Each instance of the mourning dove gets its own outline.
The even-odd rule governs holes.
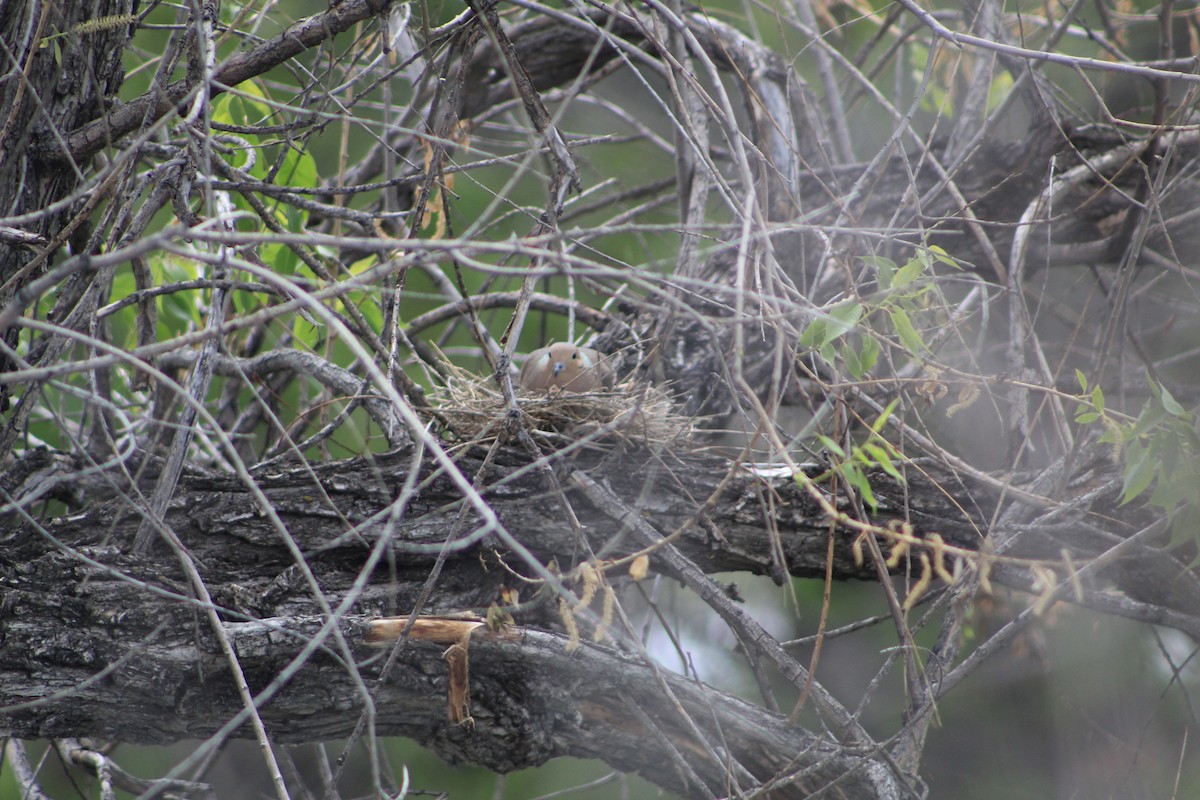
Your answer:
[[[520,372],[519,383],[526,391],[545,393],[556,387],[559,391],[588,392],[611,388],[614,382],[614,372],[598,351],[568,343],[556,343],[547,347],[536,350],[529,355]]]

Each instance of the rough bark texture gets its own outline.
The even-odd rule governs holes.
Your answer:
[[[261,710],[276,742],[299,742],[347,736],[365,703],[351,675],[359,673],[373,693],[376,733],[414,737],[450,760],[465,760],[505,772],[563,755],[599,758],[688,795],[698,791],[696,777],[665,768],[676,749],[713,792],[725,781],[726,764],[710,749],[716,740],[759,781],[792,771],[802,776],[779,797],[801,796],[836,779],[846,797],[895,797],[894,776],[868,753],[852,755],[752,705],[658,670],[633,654],[589,643],[569,653],[568,637],[532,626],[556,627],[554,607],[535,604],[498,632],[478,631],[469,644],[472,728],[448,723],[446,645],[409,640],[379,686],[380,650],[362,646],[365,615],[408,613],[448,530],[471,531],[473,524],[456,525],[458,491],[425,464],[419,493],[389,531],[390,551],[366,587],[351,589],[369,550],[384,532],[388,504],[403,483],[413,454],[398,453],[372,460],[287,470],[258,477],[260,488],[284,522],[328,602],[335,607],[354,594],[339,624],[352,648],[350,665],[327,631],[321,633],[322,646],[290,675],[289,665],[322,622],[301,569],[244,488],[226,476],[185,476],[166,521],[196,565],[219,609],[252,690],[259,693],[286,674],[285,686]],[[84,512],[37,524],[12,525],[0,551],[0,582],[4,593],[0,648],[0,703],[5,707],[4,734],[23,738],[81,736],[157,744],[212,735],[236,716],[241,708],[225,660],[202,620],[180,563],[161,544],[147,557],[132,556],[129,546],[141,520],[122,502],[89,499],[127,495],[129,486],[108,486],[95,475]],[[765,481],[744,475],[723,489],[704,524],[686,531],[677,546],[708,571],[771,572],[760,494],[775,491],[776,525],[793,574],[823,574],[827,523],[792,481]],[[540,560],[568,566],[582,553],[537,471],[509,477],[520,464],[516,461],[498,466],[493,487],[484,492],[502,521]],[[424,613],[485,612],[511,578],[499,561],[522,572],[521,560],[491,539],[451,556]],[[686,494],[711,493],[722,476],[717,459],[678,461],[641,512],[661,530],[672,530],[693,516]],[[658,460],[634,452],[587,466],[623,497],[637,492]],[[626,552],[613,518],[571,495],[594,549],[615,556]],[[969,522],[934,498],[925,523],[968,548],[975,537]],[[855,564],[842,533],[835,566],[837,578],[870,577],[872,566]],[[63,465],[44,452],[25,471],[35,483]],[[712,739],[700,742],[677,715],[667,688]],[[153,463],[138,471],[145,487],[153,486]]]
[[[4,618],[0,648],[0,694],[6,734],[21,737],[94,736],[125,741],[163,742],[210,735],[238,713],[239,702],[219,650],[199,616],[187,577],[162,543],[146,557],[131,554],[129,546],[141,520],[123,499],[130,491],[113,472],[58,485],[86,509],[35,525],[10,519],[0,558]],[[499,633],[478,632],[470,644],[473,731],[446,722],[447,670],[441,645],[407,642],[375,700],[377,733],[412,736],[450,759],[464,759],[502,770],[538,764],[558,754],[597,757],[687,793],[689,779],[661,774],[671,740],[712,788],[721,774],[705,747],[685,734],[661,690],[664,680],[708,731],[719,732],[738,760],[762,779],[774,774],[794,755],[815,771],[785,796],[800,796],[849,766],[771,713],[719,694],[701,714],[691,685],[610,648],[588,645],[570,655],[552,608],[535,603]],[[276,470],[255,478],[333,607],[352,599],[339,623],[353,649],[352,666],[325,631],[321,647],[262,709],[274,737],[281,742],[348,736],[364,703],[349,675],[358,670],[374,691],[379,652],[361,647],[364,616],[410,612],[448,530],[465,537],[475,525],[460,519],[458,490],[429,463],[422,466],[420,490],[394,524],[386,524],[389,505],[408,476],[413,453],[400,452],[370,460]],[[253,691],[261,691],[280,675],[320,625],[312,593],[294,557],[243,486],[227,476],[190,474],[180,484],[166,521],[194,561],[229,630]],[[686,527],[676,546],[706,571],[773,573],[767,529],[775,529],[791,575],[823,575],[828,521],[793,481],[739,475],[722,488],[701,524]],[[694,499],[710,495],[724,476],[721,460],[691,457],[670,463],[634,452],[558,466],[560,471],[584,468],[622,497],[644,495],[643,518],[667,533],[694,518]],[[484,493],[504,525],[543,562],[570,566],[582,553],[541,475],[514,455],[501,458]],[[524,572],[519,558],[492,537],[450,556],[424,613],[472,612],[481,616],[513,579],[500,562]],[[968,520],[932,485],[918,480],[906,494],[918,536],[936,531],[951,545],[974,549],[981,520]],[[617,557],[632,547],[613,515],[568,492],[594,551]],[[27,476],[5,490],[21,494],[56,473],[70,475],[79,467],[45,452],[30,457],[7,477]],[[836,533],[835,579],[871,578],[873,564],[855,564],[847,531]],[[353,587],[369,552],[384,534],[389,550],[366,586]],[[855,785],[882,769],[867,757],[861,773],[843,783],[849,797],[890,796]],[[153,486],[155,459],[129,465],[144,487]],[[641,493],[650,472],[658,472],[662,490]],[[878,480],[885,505],[902,490]],[[648,740],[641,713],[660,726]],[[466,456],[459,465],[471,475],[480,461]],[[767,520],[764,494],[773,493],[774,516]]]
[[[62,137],[102,114],[124,81],[124,50],[134,27],[127,23],[81,34],[75,31],[82,22],[130,14],[135,0],[97,0],[59,4],[40,4],[8,0],[0,4],[0,39],[7,44],[4,59],[8,79],[0,82],[0,217],[10,218],[21,233],[34,235],[42,246],[52,243],[51,253],[72,238],[77,247],[87,240],[86,196],[62,203],[75,192],[81,173],[90,167],[90,154],[68,159],[66,164],[50,169],[34,155],[38,145],[61,152]],[[0,309],[12,303],[22,288],[45,271],[47,265],[38,248],[0,237]],[[0,331],[9,347],[17,345],[17,329]],[[10,387],[0,385],[0,410],[7,410]],[[12,366],[8,356],[0,353],[0,373]]]
[[[259,712],[278,744],[319,741],[346,737],[367,704],[349,671],[354,671],[368,690],[377,733],[412,737],[452,762],[465,761],[501,772],[538,765],[553,757],[569,755],[602,759],[617,769],[644,774],[655,783],[687,795],[712,791],[726,780],[727,765],[711,751],[711,743],[697,740],[667,699],[668,691],[709,734],[719,732],[727,753],[760,779],[797,770],[802,776],[779,797],[804,797],[817,787],[836,783],[847,797],[896,797],[899,793],[891,773],[867,754],[857,758],[746,702],[670,674],[656,672],[640,660],[600,646],[585,645],[566,657],[563,637],[532,630],[477,633],[469,642],[470,724],[453,724],[446,719],[450,679],[442,643],[408,640],[381,681],[381,652],[361,645],[367,622],[354,614],[339,622],[359,661],[347,666],[317,619],[298,617],[227,625],[249,684],[256,693],[269,686],[309,637],[320,636],[325,643]],[[60,619],[69,620],[70,633],[49,646],[42,629],[29,630],[31,621],[6,625],[6,655],[22,644],[37,643],[32,658],[56,668],[22,680],[22,694],[0,693],[7,704],[29,700],[31,708],[6,714],[5,734],[29,738],[71,735],[158,745],[187,738],[204,738],[244,715],[225,663],[207,636],[196,642],[187,614],[177,605],[162,604],[163,624],[138,636],[126,617],[99,617],[106,606],[95,597],[111,589],[101,577],[95,591],[84,592],[87,609],[63,607]],[[698,786],[694,777],[669,768],[672,747],[684,751],[688,764],[710,789]],[[18,666],[5,657],[4,672]],[[239,727],[234,735],[250,735],[247,727]],[[55,693],[70,700],[54,703]]]
[[[742,572],[783,575],[769,556],[768,530],[777,530],[790,575],[823,578],[829,520],[811,497],[788,477],[759,478],[741,467],[726,481],[729,461],[700,455],[667,456],[636,450],[607,457],[587,456],[556,464],[560,470],[582,469],[608,485],[619,498],[645,496],[639,511],[663,534],[683,530],[675,545],[706,572]],[[461,493],[431,460],[422,464],[417,482],[422,487],[397,520],[389,520],[388,509],[407,478],[414,454],[402,451],[373,458],[304,467],[275,468],[253,478],[302,553],[319,556],[327,567],[324,589],[335,600],[357,573],[367,551],[382,534],[388,536],[398,566],[411,566],[420,580],[450,531],[464,538],[479,525],[473,514],[460,518]],[[240,585],[248,596],[265,589],[293,560],[281,546],[278,533],[260,511],[258,502],[234,476],[193,473],[182,480],[165,521],[202,566],[206,582]],[[583,551],[564,519],[555,493],[525,459],[509,451],[494,462],[482,493],[501,520],[540,559],[574,563]],[[76,480],[56,484],[63,500],[88,503],[87,512],[50,521],[45,531],[56,541],[124,549],[142,522],[126,501],[130,487],[114,475],[93,476],[83,495]],[[977,550],[988,508],[978,508],[988,490],[980,488],[972,498],[979,516],[969,517],[939,488],[922,480],[906,490],[882,474],[875,476],[881,505],[874,522],[885,525],[907,511],[918,535],[937,532],[947,545]],[[640,547],[623,532],[618,509],[600,509],[569,489],[567,495],[596,552],[618,558]],[[52,470],[71,477],[79,467],[47,452],[33,454],[7,475],[9,492],[25,494]],[[873,565],[855,562],[850,535],[840,528],[835,549],[835,579],[876,579]],[[474,596],[451,598],[446,610],[486,607],[504,576],[496,574],[484,587],[465,583]],[[157,459],[149,458],[133,464],[141,489],[154,486]],[[296,611],[281,598],[275,604],[254,608],[255,613],[275,616]],[[458,460],[467,476],[480,471],[482,452]],[[413,598],[402,595],[388,601],[405,610]],[[348,570],[340,581],[333,577],[341,559]],[[697,504],[711,497],[712,502],[698,520]],[[143,565],[161,571],[161,555]],[[462,563],[477,560],[475,555],[455,556]],[[23,471],[27,477],[18,485],[11,480]],[[811,466],[814,476],[826,470]]]

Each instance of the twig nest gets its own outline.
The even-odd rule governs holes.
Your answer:
[[[565,391],[557,387],[535,391],[518,389],[518,404],[534,437],[561,444],[565,441],[590,438],[590,445],[605,447],[624,445],[663,446],[689,438],[692,430],[692,418],[675,413],[667,392],[658,387],[627,382],[604,390],[584,392]],[[456,368],[448,376],[445,385],[434,389],[429,395],[435,409],[447,425],[447,433],[464,441],[486,445],[503,435],[507,411],[502,394],[490,380]]]

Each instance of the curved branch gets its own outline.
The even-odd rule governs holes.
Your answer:
[[[332,5],[328,11],[300,20],[278,35],[246,52],[235,54],[217,68],[208,94],[213,97],[251,78],[264,73],[360,22],[385,11],[391,0],[346,0]],[[35,148],[37,155],[46,160],[82,162],[115,140],[140,128],[146,121],[160,118],[176,110],[196,88],[185,81],[177,81],[161,92],[152,91],[79,128],[67,135],[65,152],[56,138]]]
[[[469,309],[479,311],[496,308],[516,306],[519,296],[519,292],[493,292],[486,294],[469,297],[450,304],[444,305],[415,317],[406,323],[406,328],[412,333],[466,314]],[[577,301],[542,293],[533,293],[530,299],[530,309],[558,313],[563,315],[574,314],[576,319],[597,331],[602,331],[614,318],[608,314]]]

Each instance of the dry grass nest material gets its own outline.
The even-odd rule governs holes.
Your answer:
[[[518,403],[535,438],[552,442],[577,441],[589,436],[593,446],[668,445],[690,438],[693,419],[676,413],[667,392],[659,387],[626,382],[609,391],[584,393],[564,392],[521,394],[518,386]],[[448,425],[450,435],[477,444],[489,444],[504,434],[506,410],[502,394],[490,380],[456,368],[448,377],[447,383],[429,393],[433,406]]]

